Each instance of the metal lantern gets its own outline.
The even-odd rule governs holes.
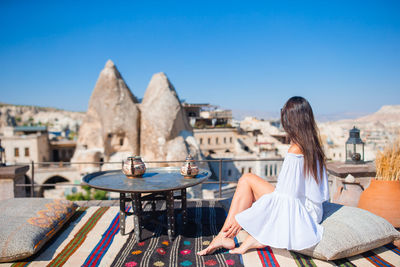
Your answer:
[[[346,163],[351,164],[363,164],[364,162],[364,142],[361,140],[360,135],[360,130],[358,129],[354,126],[349,132],[349,137],[347,141],[346,142]]]
[[[1,139],[0,141],[0,166],[4,166],[6,165],[5,162],[5,150],[1,145]]]

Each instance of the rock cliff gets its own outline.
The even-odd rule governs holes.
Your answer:
[[[138,100],[132,93],[126,84],[113,62],[109,60],[100,74],[89,102],[88,110],[80,128],[78,141],[76,150],[72,161],[84,161],[91,160],[98,161],[101,159],[105,161],[119,161],[133,154],[139,154],[139,134],[140,112],[137,104]]]
[[[161,160],[184,160],[187,154],[191,153],[194,158],[201,159],[200,149],[193,135],[193,132],[176,92],[175,89],[164,73],[154,74],[147,88],[140,107],[141,111],[141,123],[140,146],[140,152],[146,161]]]
[[[132,155],[141,155],[145,162],[152,161],[183,161],[189,153],[197,160],[203,159],[200,149],[194,137],[193,132],[176,92],[173,86],[164,73],[154,74],[148,86],[141,105],[131,92],[112,61],[108,61],[101,72],[89,102],[89,108],[80,128],[76,151],[73,157],[72,162],[109,161],[121,161]],[[88,172],[98,170],[98,165],[93,165],[80,166],[81,172]],[[149,166],[175,165],[179,166],[183,163],[169,164],[146,164]],[[102,169],[115,169],[121,166],[107,165]],[[206,163],[200,166],[207,167]]]

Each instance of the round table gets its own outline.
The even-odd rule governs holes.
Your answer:
[[[165,200],[166,202],[168,237],[172,240],[175,234],[174,199],[180,199],[183,223],[187,222],[186,188],[200,184],[210,177],[211,172],[201,168],[198,175],[194,178],[184,178],[180,173],[180,167],[162,167],[158,168],[147,168],[145,173],[142,178],[128,178],[119,170],[96,172],[87,175],[83,177],[83,183],[94,188],[107,191],[120,192],[120,231],[123,236],[125,233],[125,216],[133,216],[135,236],[137,240],[141,240],[141,227],[143,218],[142,207],[142,201],[149,200],[152,204],[152,210],[155,211],[155,201],[160,200]],[[132,201],[133,212],[126,211],[126,202]],[[174,197],[174,191],[180,190],[181,194]],[[141,193],[149,193],[144,195]],[[127,193],[130,197],[126,197]]]

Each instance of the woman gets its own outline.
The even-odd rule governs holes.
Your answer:
[[[261,248],[267,246],[292,250],[300,250],[314,246],[321,240],[323,229],[320,224],[323,212],[322,203],[329,199],[328,181],[325,169],[325,156],[320,141],[319,136],[312,109],[307,100],[301,97],[291,97],[281,110],[281,123],[290,140],[291,144],[282,166],[276,187],[256,175],[250,173],[244,175],[239,179],[229,212],[221,231],[213,240],[208,247],[198,253],[198,255],[204,255],[212,253],[217,249],[222,247],[230,249],[230,253],[241,254],[252,248]],[[235,248],[234,238],[242,228],[249,234],[240,247]]]

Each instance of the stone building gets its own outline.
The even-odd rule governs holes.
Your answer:
[[[207,128],[203,129],[194,129],[194,135],[201,149],[205,155],[214,154],[218,154],[231,153],[235,152],[236,134],[237,132],[235,128]]]
[[[206,104],[186,103],[186,102],[182,104],[184,109],[192,127],[197,128],[222,127],[229,127],[232,123],[232,110],[227,110],[221,109],[215,105]]]
[[[221,128],[217,127],[213,128],[195,129],[194,131],[196,139],[205,155],[211,160],[210,166],[216,177],[220,173],[219,169],[222,164],[221,176],[224,180],[235,181],[244,173],[253,173],[271,182],[275,182],[280,170],[284,153],[288,149],[288,145],[283,134],[279,128],[267,121],[261,121],[254,118],[246,118],[237,128],[227,127]]]
[[[40,162],[46,162],[51,160],[50,153],[50,144],[47,132],[47,128],[43,126],[21,126],[17,127],[4,127],[3,130],[2,143],[4,147],[5,151],[6,163],[27,163],[31,161]]]
[[[197,118],[200,118],[200,114],[203,108],[209,105],[210,104],[203,104],[187,103],[185,101],[182,105],[186,114],[189,119],[190,125],[193,127],[195,127]]]
[[[75,150],[76,146],[76,141],[64,139],[60,139],[62,140],[58,140],[50,141],[51,153],[51,160],[55,162],[70,162]]]

